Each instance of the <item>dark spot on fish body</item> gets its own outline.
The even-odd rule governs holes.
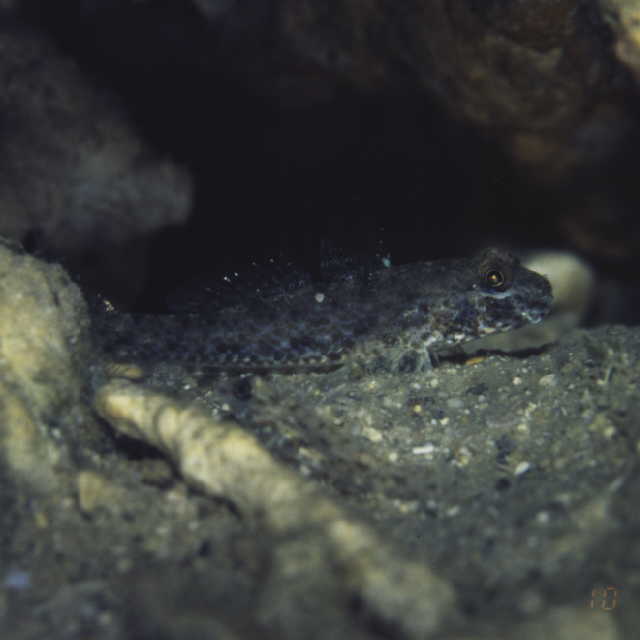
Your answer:
[[[232,386],[233,396],[237,399],[241,401],[246,402],[250,400],[253,394],[252,384],[251,379],[246,377],[242,377],[237,380]]]
[[[460,304],[452,320],[453,324],[458,327],[473,326],[477,325],[478,310],[466,300],[463,300]]]

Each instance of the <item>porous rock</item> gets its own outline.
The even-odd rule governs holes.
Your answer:
[[[20,477],[42,488],[52,481],[54,467],[62,454],[47,426],[60,420],[80,418],[78,410],[86,380],[84,369],[88,363],[87,318],[85,304],[78,288],[59,266],[49,265],[12,249],[6,245],[0,245],[0,412],[0,451],[9,468]]]

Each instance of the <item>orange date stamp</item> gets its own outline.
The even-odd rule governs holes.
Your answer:
[[[612,611],[618,606],[620,597],[620,589],[613,586],[597,586],[592,589],[591,593],[591,597],[587,602],[589,608],[607,611]]]

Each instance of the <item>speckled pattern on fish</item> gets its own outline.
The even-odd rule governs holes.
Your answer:
[[[526,324],[539,322],[549,310],[552,298],[550,286],[546,278],[525,268],[508,252],[490,248],[473,258],[435,261],[356,271],[321,287],[309,283],[276,294],[249,296],[245,302],[202,315],[129,316],[106,341],[106,350],[112,358],[186,362],[206,367],[233,370],[329,370],[355,358],[365,368],[381,367],[394,371],[413,370],[430,367],[430,353],[445,345],[454,345],[492,333],[514,329]]]

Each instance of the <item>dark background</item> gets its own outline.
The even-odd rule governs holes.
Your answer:
[[[148,265],[144,286],[125,302],[136,310],[161,310],[168,293],[194,279],[212,277],[276,257],[318,275],[327,256],[335,252],[353,255],[390,254],[394,263],[465,254],[495,242],[519,249],[538,248],[568,249],[587,259],[605,277],[624,282],[635,278],[633,251],[610,251],[576,240],[575,226],[580,227],[580,200],[586,194],[606,200],[605,212],[590,222],[590,237],[611,236],[633,247],[639,232],[635,214],[635,128],[602,159],[582,165],[548,184],[541,178],[545,169],[525,170],[509,154],[495,125],[480,127],[448,112],[436,95],[416,86],[409,72],[398,63],[394,83],[381,90],[364,89],[313,64],[300,63],[279,39],[276,2],[231,2],[227,11],[221,2],[220,17],[207,22],[191,2],[76,1],[62,3],[26,2],[26,18],[51,34],[63,52],[73,57],[90,77],[119,96],[141,135],[154,149],[187,167],[195,181],[195,207],[187,225],[161,230],[148,240]],[[99,275],[95,286],[117,299],[120,283]],[[87,258],[83,256],[55,256],[81,275]],[[633,112],[636,96],[630,91],[621,100]],[[594,134],[585,144],[596,144],[608,132]]]

